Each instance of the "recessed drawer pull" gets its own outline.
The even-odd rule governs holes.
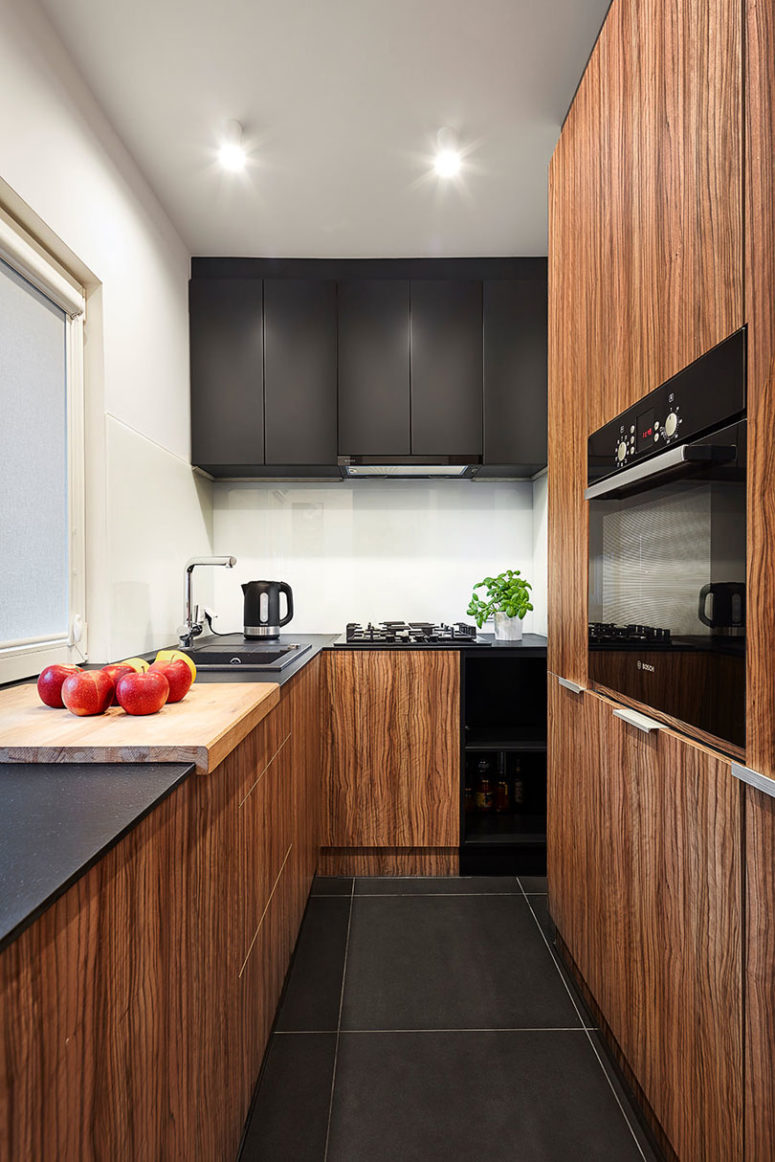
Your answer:
[[[772,797],[775,797],[775,779],[770,778],[756,771],[734,762],[731,763],[731,772],[733,776],[760,791]]]
[[[561,686],[575,694],[583,694],[586,688],[566,678],[558,676],[558,681]]]
[[[628,724],[645,733],[649,733],[660,730],[664,728],[662,723],[636,711],[628,709],[615,709],[612,714]]]

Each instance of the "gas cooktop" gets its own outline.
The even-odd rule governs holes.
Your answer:
[[[671,631],[668,629],[636,624],[620,625],[612,623],[589,623],[589,644],[608,644],[667,645],[671,645]]]
[[[359,623],[348,623],[345,635],[333,643],[338,647],[367,646],[389,647],[394,646],[459,646],[488,644],[478,640],[476,627],[459,622],[452,625],[421,622],[386,621],[375,624],[369,623],[365,626]]]

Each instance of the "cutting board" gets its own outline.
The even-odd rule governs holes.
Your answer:
[[[209,774],[279,702],[279,685],[272,683],[195,684],[181,702],[163,707],[157,714],[132,717],[116,706],[100,716],[77,717],[65,709],[53,709],[42,705],[34,684],[0,690],[0,762],[82,762],[193,761],[199,774]]]

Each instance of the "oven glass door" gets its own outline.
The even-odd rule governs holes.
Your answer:
[[[739,754],[745,746],[746,424],[744,420],[689,448],[695,455],[685,463],[618,489],[614,487],[589,501],[589,669],[592,682],[637,707],[654,711],[694,736]]]

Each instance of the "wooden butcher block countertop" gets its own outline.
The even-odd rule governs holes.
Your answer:
[[[65,709],[53,709],[42,705],[34,683],[0,690],[0,762],[194,762],[198,774],[209,774],[279,702],[279,686],[275,683],[194,684],[182,702],[165,706],[156,714],[132,717],[116,706],[100,716],[77,717]]]

